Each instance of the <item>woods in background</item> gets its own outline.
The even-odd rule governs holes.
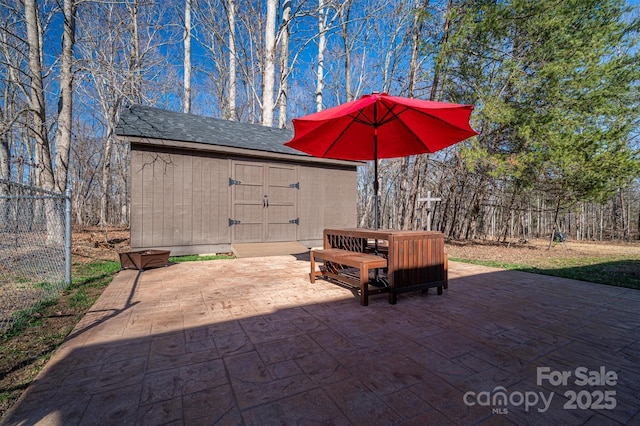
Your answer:
[[[275,127],[289,127],[292,118],[346,102],[375,90],[397,95],[476,105],[471,124],[481,133],[471,140],[432,155],[382,161],[380,165],[382,227],[415,229],[426,228],[427,212],[419,199],[429,191],[442,198],[433,210],[431,228],[454,238],[524,239],[550,236],[556,229],[578,239],[640,239],[640,164],[638,10],[621,1],[570,0],[552,1],[354,0],[262,0],[258,1],[216,0],[34,1],[0,0],[0,89],[0,178],[60,191],[71,184],[76,225],[128,224],[128,146],[115,138],[115,125],[124,106],[140,104]],[[359,226],[373,226],[371,167],[360,168]]]

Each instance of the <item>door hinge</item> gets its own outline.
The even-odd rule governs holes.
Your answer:
[[[290,184],[289,185],[290,188],[294,188],[299,190],[300,188],[299,182],[294,183]]]
[[[228,221],[229,226],[240,224],[241,222],[240,220],[236,220],[229,218]]]
[[[291,224],[294,224],[299,225],[299,218],[297,218],[295,219],[289,220],[290,225]]]
[[[241,181],[232,179],[233,178],[229,178],[229,186],[237,185],[241,184]]]

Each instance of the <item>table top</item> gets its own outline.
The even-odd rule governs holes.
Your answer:
[[[377,230],[365,228],[336,228],[334,229],[325,229],[325,233],[339,232],[340,233],[347,233],[352,236],[367,238],[384,239],[388,239],[390,235],[397,236],[407,236],[430,235],[439,235],[443,233],[436,231],[406,230],[382,229]]]

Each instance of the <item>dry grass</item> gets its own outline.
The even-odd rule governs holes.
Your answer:
[[[613,285],[640,289],[640,243],[567,241],[561,244],[553,244],[550,250],[548,240],[535,240],[522,243],[507,244],[488,241],[448,241],[447,252],[450,258],[509,269],[515,269]]]

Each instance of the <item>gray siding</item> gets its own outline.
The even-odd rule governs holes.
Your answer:
[[[241,191],[234,196],[256,205],[266,231],[249,240],[283,241],[296,239],[308,247],[321,245],[323,230],[329,228],[356,227],[357,175],[355,166],[345,165],[312,164],[260,157],[243,156],[151,144],[132,143],[131,160],[131,248],[137,250],[154,248],[171,250],[173,255],[229,252],[231,243],[241,241],[244,234],[237,235],[245,226],[250,226],[251,217],[244,217],[241,225],[229,226],[229,217],[243,213],[232,208],[233,191]],[[241,177],[242,185],[229,185],[229,178],[237,179],[238,170],[231,170],[233,165],[253,166],[261,174],[253,179],[248,175]],[[247,197],[246,191],[254,180],[260,181],[259,190],[254,197]],[[262,204],[265,187],[270,201],[268,214],[264,215]],[[299,217],[299,225],[291,225],[289,220]],[[299,181],[299,190],[290,188],[290,184]]]
[[[230,235],[228,223],[229,203],[228,190],[229,160],[207,156],[194,156],[189,153],[168,153],[140,151],[133,149],[131,155],[131,190],[132,198],[131,221],[131,248],[173,248],[177,252],[179,247],[230,243]]]
[[[298,230],[298,240],[309,245],[320,245],[322,241],[322,233],[325,228],[348,228],[355,227],[357,223],[357,175],[355,168],[351,170],[338,168],[301,166],[299,170],[300,188],[300,198],[298,210],[300,218],[300,226]]]

